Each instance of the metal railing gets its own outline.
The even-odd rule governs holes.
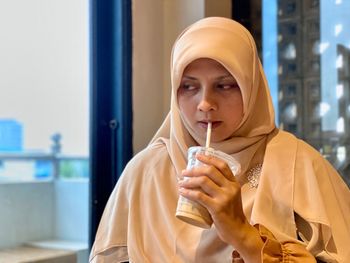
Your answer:
[[[86,162],[88,165],[89,158],[84,156],[78,156],[66,155],[54,153],[24,153],[26,152],[13,153],[9,152],[3,153],[0,152],[0,165],[5,162],[10,161],[18,162],[25,161],[46,161],[52,163],[52,178],[54,179],[58,179],[60,175],[60,163],[65,162],[63,161],[72,162]]]

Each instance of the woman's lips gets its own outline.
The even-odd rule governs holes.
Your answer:
[[[199,121],[198,123],[200,127],[205,128],[203,129],[207,129],[208,125],[208,121]],[[214,129],[221,125],[222,122],[220,121],[212,121],[212,129]]]

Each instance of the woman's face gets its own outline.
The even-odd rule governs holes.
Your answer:
[[[202,58],[194,61],[185,68],[177,94],[179,107],[184,120],[190,128],[200,136],[200,138],[205,139],[208,122],[212,122],[212,142],[218,142],[224,140],[231,136],[237,128],[243,117],[243,102],[241,92],[236,80],[221,64],[214,60],[206,58]]]

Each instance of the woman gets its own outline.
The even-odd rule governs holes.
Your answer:
[[[253,39],[247,30],[233,20],[215,17],[202,19],[185,30],[178,38],[173,47],[171,66],[172,88],[171,111],[149,146],[130,161],[110,198],[100,223],[90,258],[91,262],[306,262],[316,262],[316,258],[326,262],[347,262],[350,258],[347,246],[350,242],[350,194],[348,188],[333,168],[317,151],[292,135],[277,129],[274,123],[274,113],[268,87]],[[241,164],[241,174],[233,175],[226,163],[218,159],[198,154],[198,159],[208,165],[185,171],[187,149],[192,146],[205,144],[205,134],[208,122],[212,122],[212,148],[228,153]],[[209,229],[202,229],[184,222],[174,217],[179,194],[203,205],[209,212],[213,220],[213,226]],[[183,175],[190,179],[182,180]]]

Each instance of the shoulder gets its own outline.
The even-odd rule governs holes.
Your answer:
[[[136,154],[135,155],[129,162],[127,166],[138,166],[140,165],[145,166],[143,165],[150,166],[147,164],[152,163],[158,163],[158,162],[169,158],[169,155],[166,147],[164,143],[160,142],[155,143],[151,144],[141,151]]]
[[[278,131],[278,134],[270,141],[275,141],[275,146],[271,147],[272,155],[279,159],[284,159],[289,161],[287,162],[292,162],[294,167],[293,170],[294,170],[295,180],[298,181],[298,177],[302,181],[311,180],[313,184],[318,180],[328,181],[328,178],[341,178],[339,174],[333,166],[319,151],[309,144],[301,139],[297,138],[293,134],[283,131]]]
[[[269,139],[268,146],[269,144],[269,148],[277,152],[277,153],[281,152],[281,149],[287,149],[289,154],[295,154],[296,159],[305,158],[303,159],[315,160],[324,159],[322,155],[312,146],[303,140],[298,138],[294,135],[288,132],[280,130],[277,130]]]
[[[135,155],[128,163],[125,168],[121,177],[124,180],[128,180],[131,176],[133,181],[139,180],[146,175],[152,173],[153,175],[153,171],[161,171],[165,169],[169,166],[170,162],[170,158],[165,144],[161,142],[157,142],[149,145],[144,149]]]

